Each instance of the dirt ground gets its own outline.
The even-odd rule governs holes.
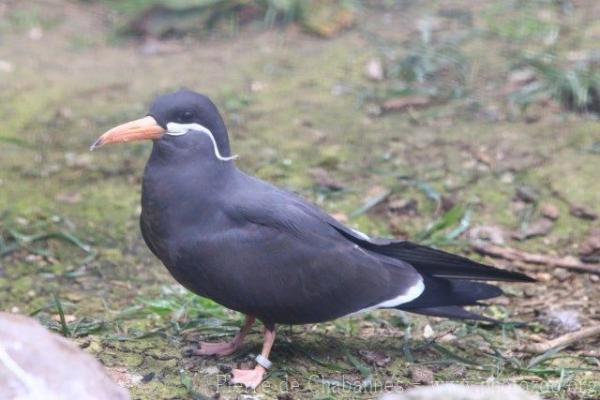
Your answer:
[[[167,39],[122,37],[118,31],[131,18],[102,3],[59,0],[26,1],[6,0],[0,8],[0,310],[36,315],[44,324],[75,339],[85,350],[96,356],[137,399],[238,398],[245,394],[263,398],[298,399],[377,398],[382,392],[441,382],[516,383],[549,399],[600,399],[600,357],[598,336],[550,352],[528,352],[525,348],[600,323],[599,275],[569,268],[581,264],[598,268],[600,195],[600,126],[593,110],[581,112],[554,98],[534,98],[524,106],[516,96],[538,78],[520,64],[520,56],[550,51],[567,63],[595,54],[600,38],[600,4],[593,0],[515,2],[494,0],[469,3],[449,0],[370,3],[359,9],[355,26],[328,39],[313,36],[294,25],[264,29],[250,24],[235,32],[214,32]],[[254,392],[226,384],[231,366],[250,365],[262,342],[258,325],[238,354],[221,359],[188,357],[185,352],[197,340],[232,336],[242,317],[183,291],[145,247],[138,228],[140,179],[150,144],[115,146],[90,153],[87,148],[99,134],[116,124],[143,116],[152,96],[185,86],[211,96],[225,115],[238,165],[248,172],[299,193],[351,225],[370,234],[412,238],[538,278],[535,284],[501,284],[507,295],[477,310],[506,322],[498,326],[442,320],[383,310],[316,325],[281,327],[271,358],[275,365],[265,383]],[[413,93],[392,72],[413,50],[426,69],[426,78]],[[474,250],[484,236],[499,248],[540,255],[541,262],[493,257]],[[568,268],[556,267],[556,259],[566,262]],[[424,34],[434,39],[422,47]]]

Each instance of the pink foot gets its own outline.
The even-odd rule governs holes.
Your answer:
[[[255,389],[262,381],[265,373],[265,369],[261,366],[257,366],[251,370],[247,370],[233,369],[232,373],[233,375],[231,382],[233,384],[241,384],[248,388]]]
[[[213,355],[224,356],[230,355],[236,351],[237,347],[234,343],[230,342],[208,343],[210,342],[199,342],[200,347],[192,352],[194,355],[205,356],[209,356]]]

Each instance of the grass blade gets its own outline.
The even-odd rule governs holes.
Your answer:
[[[60,300],[56,294],[53,294],[54,303],[60,319],[61,328],[61,332],[65,337],[69,337],[71,336],[71,332],[67,324],[65,317],[63,308]]]

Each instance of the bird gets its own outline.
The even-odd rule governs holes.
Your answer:
[[[276,335],[276,326],[318,323],[374,309],[397,309],[431,316],[488,321],[493,320],[466,310],[464,306],[481,304],[480,301],[502,295],[501,289],[484,281],[533,282],[527,275],[485,265],[467,258],[405,240],[375,238],[346,226],[316,206],[295,194],[245,173],[238,168],[231,150],[227,128],[219,111],[209,97],[187,89],[159,95],[152,103],[146,116],[110,129],[93,142],[90,150],[109,144],[152,139],[152,150],[143,172],[140,223],[142,236],[150,251],[163,263],[175,280],[192,292],[245,315],[243,325],[231,341],[219,343],[200,342],[194,354],[205,356],[224,356],[235,353],[257,319],[264,325],[263,346],[253,369],[233,369],[231,383],[256,389],[272,364],[269,357]]]

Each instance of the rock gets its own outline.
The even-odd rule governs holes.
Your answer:
[[[429,385],[434,382],[434,376],[433,372],[429,369],[425,367],[421,366],[413,366],[409,368],[409,377],[413,383]]]
[[[582,258],[591,258],[596,255],[600,255],[600,229],[592,229],[588,235],[585,241],[581,244],[580,248],[579,253]]]
[[[555,206],[551,204],[543,204],[540,208],[541,214],[545,217],[551,220],[556,220],[559,218],[560,214],[559,209]]]
[[[392,394],[387,394],[381,397],[380,400],[438,400],[440,399],[447,400],[541,400],[541,398],[535,394],[527,392],[517,385],[487,385],[483,386],[473,385],[445,384],[433,386],[414,388],[402,393]]]
[[[505,235],[504,231],[501,227],[495,226],[477,226],[469,229],[467,236],[470,243],[475,243],[483,241],[489,242],[496,245],[503,245],[505,242]]]
[[[428,339],[432,338],[435,334],[435,333],[431,325],[428,324],[424,327],[423,332],[423,338]]]
[[[565,309],[556,309],[545,312],[541,319],[545,324],[553,326],[561,332],[565,333],[568,332],[573,332],[579,330],[582,326],[579,312],[575,310]]]
[[[516,194],[517,198],[527,203],[534,203],[538,201],[539,195],[535,189],[529,186],[519,186],[516,190]]]
[[[553,276],[557,278],[558,280],[562,282],[568,279],[572,276],[570,271],[564,268],[557,268],[552,271]]]
[[[201,373],[208,375],[214,375],[219,374],[220,371],[218,367],[214,366],[209,366],[200,370]]]
[[[49,332],[36,321],[30,318],[14,314],[0,312],[0,399],[36,400],[40,399],[55,400],[69,399],[92,400],[124,400],[130,398],[126,390],[120,387],[111,380],[100,363],[68,340]]]
[[[377,59],[370,59],[365,68],[365,73],[368,78],[375,81],[382,81],[385,76],[383,66],[381,60]]]
[[[138,385],[143,380],[143,376],[138,374],[134,374],[129,371],[123,367],[115,367],[113,368],[107,368],[107,372],[112,379],[121,387],[129,388]]]

